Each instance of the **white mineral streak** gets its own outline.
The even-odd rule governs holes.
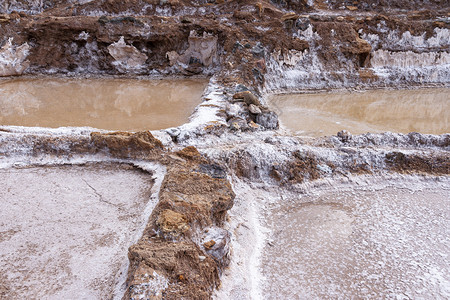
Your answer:
[[[20,75],[29,67],[29,63],[26,59],[29,53],[30,46],[26,43],[19,46],[15,46],[12,42],[13,38],[9,38],[5,45],[0,49],[0,76],[9,76]]]
[[[411,34],[409,31],[403,32],[400,36],[397,31],[390,31],[383,39],[383,47],[387,49],[394,50],[419,50],[432,48],[443,49],[450,46],[450,30],[445,28],[435,28],[433,36],[427,39],[425,33],[416,36]],[[378,45],[371,43],[378,40],[377,35],[371,34],[363,34],[362,38],[367,40],[373,47]]]
[[[124,37],[122,36],[119,41],[108,46],[108,50],[111,56],[115,59],[115,63],[118,68],[122,67],[128,70],[131,69],[141,69],[148,57],[145,54],[140,52],[137,48],[131,45],[127,45],[124,40]]]
[[[327,68],[319,59],[315,50],[316,42],[322,38],[313,30],[312,24],[308,26],[305,30],[299,30],[293,35],[297,38],[308,41],[310,45],[310,49],[304,51],[290,50],[282,54],[278,51],[272,52],[266,61],[267,74],[264,87],[266,92],[276,91],[289,89],[294,90],[309,88],[315,88],[319,89],[327,87],[336,88],[341,84],[328,75]]]
[[[168,286],[169,280],[163,276],[153,271],[152,275],[146,274],[144,275],[146,282],[136,285],[132,285],[132,291],[134,295],[138,295],[140,299],[161,299],[162,293]]]
[[[188,40],[189,46],[187,50],[181,55],[174,51],[168,52],[166,55],[169,60],[171,65],[178,63],[185,65],[188,65],[192,58],[196,59],[205,67],[211,66],[216,62],[217,58],[217,45],[218,37],[204,32],[203,35],[197,35],[196,31],[191,31]]]
[[[450,52],[434,52],[416,53],[411,51],[399,52],[393,52],[385,50],[380,49],[373,52],[371,60],[371,64],[373,68],[393,67],[408,68],[412,68],[432,66],[441,66],[450,64]]]
[[[359,32],[362,39],[366,41],[372,46],[371,69],[378,77],[377,84],[396,84],[404,82],[425,83],[449,83],[450,77],[450,30],[443,28],[435,28],[433,35],[427,39],[425,33],[416,36],[407,31],[400,35],[397,31],[389,31],[379,27],[379,34],[367,34],[361,31]],[[358,77],[351,74],[356,74],[358,70],[353,67],[353,62],[345,63],[345,57],[342,65],[347,65],[347,69],[335,69],[331,66],[325,64],[317,57],[316,42],[322,38],[314,30],[310,24],[307,29],[297,31],[294,36],[309,42],[311,48],[302,52],[291,50],[282,54],[278,51],[272,52],[267,61],[267,68],[265,92],[308,89],[341,88],[369,85],[363,82],[356,84]],[[331,73],[342,75],[343,80],[337,80]]]
[[[25,12],[29,14],[35,14],[40,13],[47,8],[52,7],[53,3],[50,2],[55,2],[57,1],[34,0],[2,0],[0,6],[0,13],[10,13],[13,11],[21,11]],[[69,3],[78,4],[82,4],[89,3],[95,0],[70,0]]]
[[[295,50],[291,50],[283,52],[280,51],[282,50],[275,50],[272,55],[275,58],[279,61],[280,61],[280,64],[290,66],[295,66],[302,60],[304,56],[308,54],[308,50],[302,51]]]

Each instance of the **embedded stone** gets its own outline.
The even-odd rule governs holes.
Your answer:
[[[250,104],[249,107],[249,111],[253,114],[260,114],[262,113],[261,109],[257,106],[253,104]]]
[[[242,91],[244,92],[239,92],[233,95],[233,99],[242,99],[245,103],[249,104],[247,105],[253,104],[257,106],[261,106],[261,104],[257,96],[256,96],[252,93],[249,91]]]

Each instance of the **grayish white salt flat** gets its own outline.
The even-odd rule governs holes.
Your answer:
[[[281,201],[266,213],[267,227],[272,229],[271,242],[264,247],[260,269],[266,281],[261,285],[266,299],[450,299],[450,187],[429,181],[424,188],[413,189],[394,184],[385,183],[385,188],[376,188],[372,185],[361,187],[355,184],[319,192],[309,195],[298,195],[297,199]]]
[[[128,265],[127,250],[139,237],[143,226],[147,221],[143,213],[152,202],[150,193],[153,183],[152,176],[128,165],[110,164],[96,164],[81,166],[34,167],[17,169],[0,169],[0,299],[112,299]]]

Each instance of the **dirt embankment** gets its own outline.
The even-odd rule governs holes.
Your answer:
[[[437,31],[449,29],[449,9],[438,0],[414,5],[414,10],[409,10],[405,1],[361,1],[349,3],[340,1],[327,4],[319,2],[310,6],[308,2],[276,1],[217,1],[213,2],[137,0],[118,1],[108,0],[88,1],[48,1],[38,9],[25,0],[3,8],[0,18],[3,50],[15,53],[17,47],[26,43],[29,47],[26,57],[22,57],[25,68],[17,68],[17,74],[66,73],[73,74],[86,73],[109,74],[211,74],[220,72],[223,82],[232,84],[241,83],[258,90],[264,86],[269,60],[276,59],[283,65],[296,64],[295,53],[303,55],[314,52],[316,61],[304,61],[312,69],[320,65],[321,71],[327,74],[322,80],[343,82],[350,79],[360,83],[375,82],[381,79],[372,71],[373,61],[380,65],[380,55],[386,61],[386,56],[407,51],[418,53],[434,53],[441,56],[449,51],[449,44],[438,40],[446,37]],[[414,45],[421,37],[425,43]],[[12,37],[12,46],[7,43]],[[389,51],[380,54],[377,50]],[[433,36],[433,42],[426,42]]]
[[[92,133],[89,147],[97,151],[106,151],[114,157],[125,159],[133,158],[160,162],[167,166],[167,171],[159,193],[159,201],[152,213],[142,238],[129,249],[130,268],[128,272],[127,287],[124,299],[138,299],[142,297],[153,299],[163,298],[168,299],[208,299],[220,282],[219,275],[222,269],[228,265],[230,234],[222,228],[228,210],[232,207],[235,195],[227,179],[225,169],[200,155],[195,147],[187,147],[180,151],[172,153],[164,149],[163,144],[148,132],[139,132],[134,134],[118,132],[110,134]]]

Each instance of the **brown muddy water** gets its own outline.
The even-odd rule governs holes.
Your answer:
[[[151,175],[126,165],[110,164],[94,164],[96,165],[16,168],[0,169],[0,299],[112,299],[113,295],[121,297],[118,285],[126,276],[128,262],[127,250],[140,236],[149,216],[144,216],[148,205],[154,205],[150,195],[153,182]]]
[[[346,186],[327,191],[322,191],[312,195],[304,195],[287,203],[284,201],[272,209],[267,217],[267,225],[272,231],[272,242],[264,248],[261,268],[266,280],[263,286],[264,299],[449,299],[450,295],[450,207],[449,203],[450,191],[445,185],[431,182],[424,187],[414,190],[397,185],[374,189],[375,184],[368,187]]]
[[[101,129],[134,131],[145,130],[155,130],[178,126],[187,122],[194,109],[201,101],[201,97],[208,81],[203,79],[138,80],[134,79],[101,78],[93,79],[40,78],[31,78],[27,79],[9,79],[0,81],[0,125],[36,126],[41,127],[64,127],[68,126],[79,127],[87,126]]]
[[[314,137],[332,135],[344,129],[353,134],[360,134],[369,132],[378,133],[387,131],[401,133],[418,132],[432,134],[450,133],[450,88],[437,88],[435,89],[407,90],[376,90],[360,92],[305,94],[274,95],[269,98],[270,107],[278,113],[282,125],[287,128],[300,134]]]

